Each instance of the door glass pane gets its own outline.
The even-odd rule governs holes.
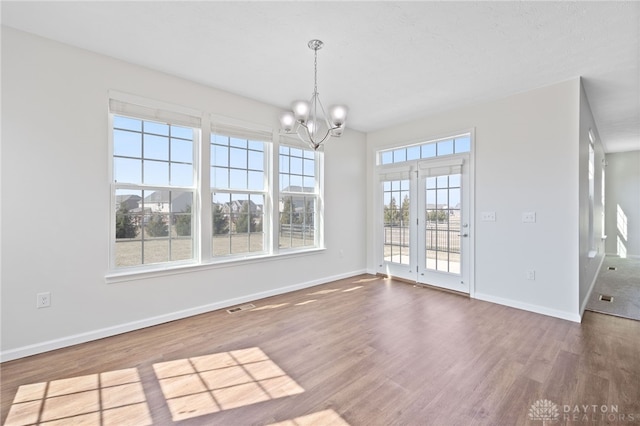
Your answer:
[[[426,178],[426,191],[425,195],[426,201],[425,217],[426,229],[425,241],[426,247],[426,269],[456,274],[460,274],[461,219],[461,174],[455,174]]]
[[[384,204],[383,208],[384,226],[384,261],[402,264],[409,264],[410,260],[409,231],[410,200],[409,189],[409,180],[384,181],[383,188],[383,196]]]

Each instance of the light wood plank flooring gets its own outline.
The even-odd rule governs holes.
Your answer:
[[[616,256],[606,256],[604,260],[588,303],[586,309],[590,311],[608,314],[636,320],[640,321],[640,259],[636,258],[623,258]],[[600,300],[601,295],[611,296],[610,300]]]
[[[582,325],[375,276],[363,275],[254,302],[256,309],[230,314],[223,310],[2,364],[1,419],[3,424],[202,425],[542,425],[543,421],[530,418],[532,405],[538,403],[538,418],[558,414],[558,424],[640,424],[640,322],[588,312]],[[543,408],[541,399],[551,401]]]

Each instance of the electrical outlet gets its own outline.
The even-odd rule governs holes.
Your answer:
[[[526,270],[525,272],[525,276],[527,280],[535,280],[535,270]]]
[[[535,223],[536,221],[536,213],[534,212],[523,212],[522,215],[522,222],[525,223]]]
[[[50,307],[51,305],[51,293],[49,292],[44,292],[42,293],[38,293],[37,296],[37,302],[36,307],[39,308],[43,308]]]

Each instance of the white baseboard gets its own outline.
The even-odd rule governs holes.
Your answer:
[[[581,322],[581,316],[577,313],[572,313],[548,308],[543,306],[535,305],[513,300],[476,292],[474,298],[476,299],[511,307],[536,313],[554,317],[579,323]]]
[[[4,362],[42,353],[132,331],[164,323],[245,303],[306,288],[367,273],[365,269],[342,274],[326,277],[297,284],[212,303],[144,319],[86,332],[0,352],[0,362]]]
[[[604,254],[608,257],[620,257],[618,253],[606,253]],[[631,255],[627,254],[626,257],[629,258],[636,259],[640,259],[640,255]]]

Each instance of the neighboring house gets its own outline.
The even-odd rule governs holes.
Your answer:
[[[284,211],[284,197],[291,196],[291,200],[292,208],[293,212],[298,213],[303,213],[305,209],[305,203],[304,196],[296,195],[288,195],[288,193],[313,193],[314,189],[313,188],[297,186],[288,186],[281,190],[281,197],[279,203],[279,211]]]
[[[187,211],[185,210],[193,204],[193,197],[191,192],[180,192],[174,191],[172,195],[173,197],[170,201],[170,191],[156,191],[144,198],[144,203],[145,211],[150,208],[153,213],[167,213],[171,212],[175,213]]]
[[[249,212],[254,213],[262,213],[263,206],[255,204],[252,200],[234,200],[230,202],[222,204],[222,209],[223,213],[227,215],[232,214],[238,214],[242,211],[244,203],[249,203]]]
[[[116,203],[116,210],[120,208],[123,203],[126,209],[131,211],[138,208],[141,200],[141,196],[130,194],[125,195],[119,195],[115,197]]]

